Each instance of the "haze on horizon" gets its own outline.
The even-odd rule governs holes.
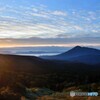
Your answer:
[[[72,47],[77,45],[84,46],[88,46],[93,47],[100,48],[100,1],[98,0],[0,0],[0,47],[9,47],[28,46],[63,46]]]

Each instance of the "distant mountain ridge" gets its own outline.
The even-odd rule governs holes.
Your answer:
[[[75,47],[67,52],[65,52],[61,54],[54,56],[45,56],[38,58],[40,57],[30,56],[24,56],[16,55],[4,54],[0,54],[0,70],[3,71],[3,70],[6,71],[22,72],[26,72],[30,73],[30,72],[34,74],[39,74],[55,72],[61,72],[66,71],[73,72],[77,72],[77,70],[81,70],[78,73],[90,72],[95,70],[99,72],[100,72],[100,50],[90,48],[82,47],[76,46],[78,47]]]
[[[78,62],[88,64],[99,64],[100,62],[100,50],[86,47],[75,46],[77,47],[75,47],[68,51],[60,54],[59,55],[51,56],[42,56],[41,58],[45,59],[54,60],[61,60],[74,62]]]

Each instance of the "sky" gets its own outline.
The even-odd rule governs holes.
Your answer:
[[[0,0],[0,47],[27,46],[67,46],[69,47],[78,45],[85,46],[89,46],[100,47],[100,0]]]

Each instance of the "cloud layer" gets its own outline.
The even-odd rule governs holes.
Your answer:
[[[61,36],[74,37],[82,37],[86,36],[86,35],[95,37],[99,36],[100,38],[100,27],[99,18],[100,20],[99,14],[100,12],[98,11],[95,12],[91,11],[80,11],[72,10],[69,12],[67,11],[49,10],[48,7],[43,6],[40,5],[39,7],[35,6],[28,7],[20,6],[17,8],[18,7],[14,7],[8,6],[7,5],[4,7],[0,7],[0,37],[3,38],[21,38],[26,37],[24,38],[35,37],[42,37],[46,38],[46,37],[50,38],[53,37],[60,36],[61,33],[63,35]]]
[[[60,46],[69,47],[73,47],[77,45],[83,46],[96,47],[100,48],[100,37],[86,37],[82,38],[84,37],[80,38],[65,38],[67,37],[63,38],[42,38],[33,37],[29,38],[25,38],[21,39],[23,38],[17,39],[10,38],[2,39],[0,41],[0,46],[3,47],[16,47],[16,46],[18,47],[23,46],[21,47],[26,46]]]
[[[26,6],[21,5],[17,7],[15,7],[10,5],[0,6],[0,40],[2,44],[8,44],[10,45],[14,43],[17,44],[24,44],[28,45],[41,44],[41,45],[52,44],[64,44],[82,43],[89,44],[93,43],[98,45],[100,42],[100,21],[99,23],[100,17],[100,11],[98,10],[94,11],[84,10],[79,10],[71,9],[67,11],[68,10],[59,10],[57,9],[53,10],[48,7],[48,6],[40,4],[36,4],[38,5]]]

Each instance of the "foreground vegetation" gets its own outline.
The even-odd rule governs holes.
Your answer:
[[[0,74],[0,100],[71,100],[70,96],[69,97],[69,92],[72,91],[93,91],[100,92],[100,85],[99,76],[91,76],[83,74],[82,73],[83,77],[76,73],[66,72],[68,71],[61,73],[54,73],[42,74],[38,75],[33,73],[19,72],[1,71]],[[91,98],[87,97],[82,97],[85,99],[83,100],[88,100],[88,99],[89,98],[89,100],[98,100],[100,99],[99,97],[91,97]],[[80,97],[75,97],[72,100],[79,100],[81,100],[77,98],[82,98]]]

